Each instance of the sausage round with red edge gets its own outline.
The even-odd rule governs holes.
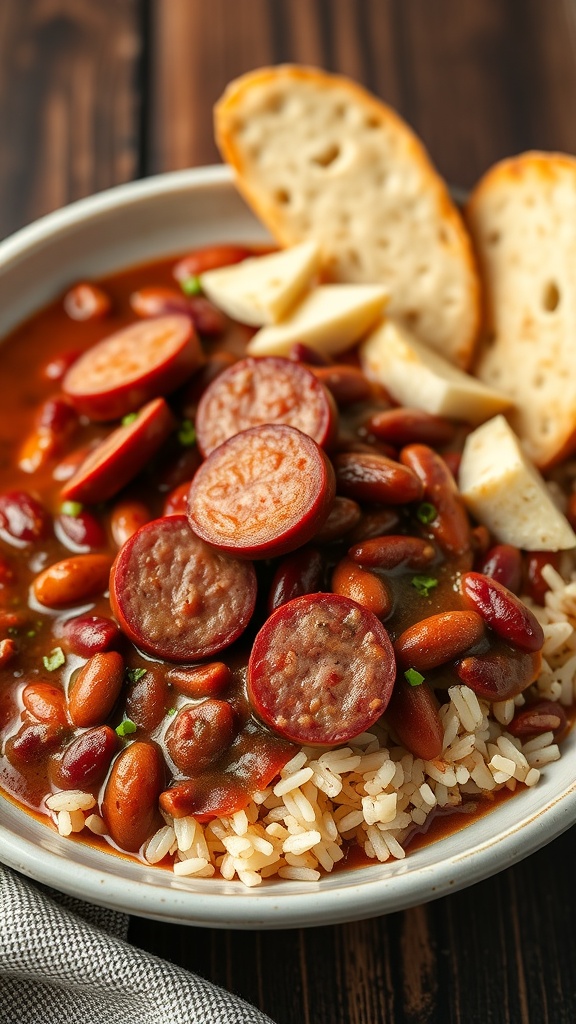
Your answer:
[[[249,562],[235,560],[214,550],[193,533],[184,516],[175,515],[152,521],[139,529],[122,547],[113,566],[110,579],[110,599],[113,611],[124,634],[144,652],[172,661],[187,662],[209,657],[226,647],[239,637],[251,619],[256,597],[256,579],[253,566]]]
[[[260,425],[236,435],[216,448],[196,473],[191,484],[188,506],[188,518],[193,530],[208,543],[222,551],[244,558],[269,558],[292,551],[306,543],[320,528],[329,514],[335,496],[335,478],[332,465],[323,451],[314,440],[293,427],[281,424]]]
[[[266,724],[280,735],[296,743],[318,745],[335,745],[349,740],[371,726],[385,711],[392,693],[396,672],[394,651],[386,629],[373,614],[347,598],[338,595],[322,593],[299,597],[278,608],[259,631],[254,643],[248,667],[248,695],[255,711]]]

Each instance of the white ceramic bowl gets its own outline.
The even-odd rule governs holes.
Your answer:
[[[511,865],[558,836],[576,820],[576,735],[574,731],[564,744],[562,760],[545,768],[538,786],[524,791],[453,835],[409,854],[405,860],[341,871],[312,884],[275,880],[249,890],[239,883],[211,879],[181,880],[169,872],[99,851],[78,841],[66,840],[0,796],[0,860],[31,877],[77,897],[137,915],[194,925],[241,928],[271,928],[338,923],[399,910],[465,887]],[[76,203],[41,220],[0,244],[0,336],[75,280],[110,272],[122,267],[218,241],[261,241],[267,236],[237,194],[225,167],[184,171],[125,185]]]

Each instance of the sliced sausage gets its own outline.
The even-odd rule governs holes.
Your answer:
[[[63,391],[71,398],[78,411],[93,420],[102,421],[118,419],[135,410],[151,399],[171,392],[191,375],[202,361],[200,346],[191,322],[187,316],[177,314],[137,322],[109,336],[82,354],[73,364],[64,377],[62,384]]]
[[[247,358],[235,363],[217,377],[205,391],[199,403],[196,422],[198,444],[205,457],[224,441],[242,431],[261,424],[282,423],[295,427],[314,439],[320,445],[327,445],[335,436],[337,415],[335,405],[328,392],[312,373],[301,364],[279,357]]]
[[[114,495],[142,470],[176,426],[176,422],[167,404],[162,397],[150,402],[141,409],[135,420],[119,427],[90,452],[75,474],[64,485],[61,492],[63,498],[90,504],[106,500]]]
[[[256,599],[256,579],[253,566],[249,562],[235,560],[213,550],[191,531],[185,516],[171,516],[148,523],[129,539],[118,554],[110,577],[110,598],[113,611],[123,632],[143,651],[175,662],[187,662],[209,657],[226,647],[239,637],[250,620]]]
[[[278,734],[296,743],[330,745],[348,741],[374,723],[386,709],[394,684],[396,669],[394,653],[387,631],[373,614],[347,598],[330,594],[316,594],[300,597],[282,606],[269,618],[256,637],[248,667],[248,693],[255,712]]]
[[[335,481],[331,463],[316,442],[300,431],[287,425],[273,424],[251,428],[231,438],[213,452],[196,473],[190,489],[188,516],[191,526],[200,537],[221,550],[241,557],[266,558],[287,553],[307,542],[321,527],[328,515],[334,499]]]

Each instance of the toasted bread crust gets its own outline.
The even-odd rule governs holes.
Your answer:
[[[392,294],[389,312],[447,358],[464,367],[470,364],[479,323],[479,287],[471,244],[465,227],[445,185],[433,167],[421,142],[395,112],[350,80],[311,68],[287,65],[253,71],[231,83],[215,108],[216,139],[224,158],[234,169],[240,191],[282,246],[313,238],[322,245],[324,264],[331,280],[386,284]]]
[[[483,325],[474,371],[482,380],[506,393],[518,406],[508,417],[532,460],[545,470],[576,450],[576,286],[573,273],[576,262],[576,158],[556,153],[528,152],[503,161],[491,168],[472,192],[465,213],[474,240],[484,287]]]

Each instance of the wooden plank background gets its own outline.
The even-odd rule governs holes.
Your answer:
[[[398,108],[422,136],[441,172],[453,183],[470,186],[492,161],[530,147],[576,151],[576,2],[564,0],[264,0],[0,0],[0,236],[69,201],[135,177],[217,160],[211,132],[211,106],[231,77],[258,65],[295,60],[350,74]],[[576,945],[574,875],[576,836],[573,831],[518,866],[466,891],[403,913],[345,926],[270,933],[210,931],[132,920],[131,941],[238,992],[283,1024],[471,1024],[573,1024],[576,1019]]]

